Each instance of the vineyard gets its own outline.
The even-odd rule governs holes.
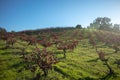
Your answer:
[[[0,80],[119,80],[120,78],[120,34],[118,33],[106,31],[99,30],[83,29],[79,29],[76,28],[72,29],[65,29],[56,32],[51,30],[47,29],[35,34],[30,33],[28,34],[24,32],[12,32],[0,33]]]

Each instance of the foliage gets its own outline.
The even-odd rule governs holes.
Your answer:
[[[28,64],[29,67],[26,67],[29,68],[30,66],[30,68],[32,72],[35,72],[37,68],[36,69],[37,66],[44,72],[44,76],[47,76],[48,74],[48,70],[51,69],[52,69],[52,64],[54,64],[58,61],[57,60],[52,52],[47,51],[45,48],[42,50],[39,49],[39,48],[35,48],[37,49],[33,51],[32,54],[28,55],[24,58],[26,63],[30,63]]]
[[[2,32],[2,34],[7,32],[5,28],[0,27],[0,35]]]
[[[81,29],[82,29],[82,26],[78,24],[77,26],[76,24],[76,28]]]
[[[112,25],[111,20],[110,18],[106,17],[97,17],[92,23],[91,22],[89,27],[88,25],[88,28],[101,30],[110,31],[119,32],[119,27],[120,25],[118,24],[116,24]]]

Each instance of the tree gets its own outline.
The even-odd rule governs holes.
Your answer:
[[[120,25],[118,24],[114,24],[113,29],[113,31],[118,32],[120,28]]]
[[[82,29],[82,26],[78,24],[77,26],[76,24],[76,28],[81,29]]]
[[[0,27],[0,33],[6,33],[7,32],[5,28]]]
[[[15,33],[14,29],[13,31],[12,29],[11,33]]]
[[[113,25],[110,23],[111,19],[107,17],[99,17],[97,18],[93,21],[94,22],[90,24],[90,27],[93,28],[101,30],[108,30],[108,31],[112,30],[111,26]]]

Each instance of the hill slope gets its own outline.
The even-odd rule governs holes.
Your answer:
[[[52,70],[49,70],[49,73],[47,77],[41,77],[41,79],[39,80],[100,80],[107,75],[107,74],[109,70],[106,66],[103,61],[100,60],[98,55],[96,52],[95,48],[91,46],[91,45],[89,42],[89,38],[88,36],[91,31],[82,29],[69,29],[71,30],[66,30],[58,32],[42,32],[39,36],[37,35],[33,35],[40,39],[44,38],[40,36],[43,35],[50,41],[52,41],[53,40],[49,39],[51,34],[55,34],[58,35],[59,40],[65,41],[67,40],[69,44],[70,42],[68,41],[75,40],[79,40],[79,42],[75,49],[74,50],[68,49],[66,53],[66,58],[63,57],[63,51],[56,48],[55,45],[53,45],[47,48],[49,50],[53,52],[59,61],[58,63],[54,64]],[[14,45],[14,47],[6,48],[5,47],[6,44],[4,40],[0,40],[0,79],[3,80],[32,80],[35,76],[37,72],[33,73],[29,70],[25,70],[24,67],[23,58],[21,58],[21,48],[23,47],[27,48],[25,50],[26,54],[31,54],[31,52],[35,50],[36,46],[32,45],[28,45],[28,42],[20,40],[21,39],[17,38],[17,42]],[[114,49],[112,48],[111,48],[103,43],[99,42],[97,42],[98,51],[99,50],[101,50],[105,52],[106,58],[109,58],[108,62],[114,71],[116,75],[109,78],[109,80],[119,80],[120,78],[120,68],[118,68],[116,64],[113,63],[117,60],[115,59],[120,59],[120,56],[119,51],[116,53],[114,53]],[[36,45],[41,49],[45,48],[42,45],[38,44]],[[42,74],[43,72],[40,70],[39,72]],[[81,39],[81,34],[84,38]]]

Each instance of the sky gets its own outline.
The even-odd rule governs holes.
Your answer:
[[[0,27],[2,27],[6,29],[8,31],[17,31],[28,30],[45,28],[56,27],[67,27],[71,26],[75,27],[77,24],[81,24],[84,27],[86,27],[91,23],[98,17],[107,17],[111,18],[111,22],[114,24],[120,24],[120,0],[0,0]]]

